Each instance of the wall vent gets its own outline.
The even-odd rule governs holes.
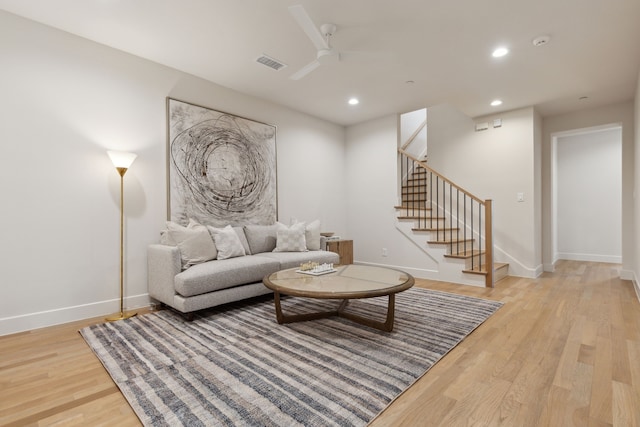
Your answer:
[[[287,65],[277,60],[266,55],[263,54],[257,58],[256,61],[257,62],[277,71],[287,66]]]

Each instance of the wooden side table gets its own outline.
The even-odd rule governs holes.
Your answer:
[[[349,264],[353,264],[353,240],[327,240],[327,246],[326,250],[333,252],[338,254],[340,258],[339,264],[342,265]]]

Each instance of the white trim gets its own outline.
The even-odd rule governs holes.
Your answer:
[[[393,269],[397,269],[405,272],[410,274],[415,277],[424,278],[431,278],[438,275],[440,273],[436,270],[415,268],[415,267],[400,266],[389,264],[359,261],[354,261],[354,264],[369,266],[389,268]]]
[[[587,254],[567,253],[558,253],[558,259],[577,261],[598,262],[609,263],[622,264],[622,256],[608,255]]]
[[[632,281],[632,284],[634,288],[638,301],[640,302],[640,284],[637,277],[636,276],[634,271],[630,270],[621,270],[620,274],[620,278],[623,280],[628,280]]]
[[[586,127],[555,132],[550,134],[551,147],[550,158],[551,169],[550,173],[551,187],[550,205],[551,215],[550,222],[551,236],[550,234],[551,249],[553,256],[553,265],[562,258],[557,251],[557,237],[558,233],[557,228],[557,221],[558,217],[557,208],[557,146],[559,138],[619,129],[624,131],[623,122],[615,122],[602,125]],[[544,271],[554,271],[555,269],[552,265],[550,270],[547,264]],[[614,263],[622,263],[621,256],[619,261]],[[587,261],[587,259],[576,259]],[[609,261],[601,261],[604,262],[611,262]]]
[[[546,272],[551,272],[551,273],[555,271],[555,265],[557,261],[552,262],[554,263],[547,264],[549,263],[543,264],[543,271]]]
[[[544,270],[544,268],[543,264],[539,264],[535,269],[534,272],[536,278],[543,274]]]
[[[444,272],[436,270],[426,269],[421,269],[413,267],[401,266],[360,261],[354,261],[355,264],[395,269],[400,270],[409,274],[416,278],[438,281],[448,282],[453,284],[466,286],[485,287],[485,276],[463,273],[460,265],[455,265],[450,269],[455,271],[457,275],[453,276],[451,272]]]
[[[505,251],[497,245],[494,245],[494,262],[509,263],[509,276],[523,277],[528,278],[537,278],[542,272],[542,265],[532,268],[526,266]]]
[[[119,298],[110,300],[69,307],[32,313],[10,317],[0,318],[0,336],[42,328],[115,313],[119,310]],[[127,310],[150,306],[151,301],[148,294],[144,294],[125,298],[125,306]]]
[[[624,269],[620,271],[620,279],[625,280],[630,280],[636,282],[637,282],[634,272],[631,270],[624,270]]]

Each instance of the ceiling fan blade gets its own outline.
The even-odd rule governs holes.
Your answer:
[[[290,79],[294,80],[298,80],[305,76],[314,70],[319,66],[320,66],[320,62],[318,60],[314,60],[314,61],[308,64],[289,77]]]
[[[328,49],[329,47],[326,41],[316,26],[311,19],[302,5],[294,5],[289,7],[290,12],[299,25],[304,31],[313,43],[317,50]]]
[[[357,59],[360,60],[371,60],[380,61],[387,60],[385,61],[398,60],[397,55],[391,52],[385,51],[340,51],[340,59],[351,60]]]

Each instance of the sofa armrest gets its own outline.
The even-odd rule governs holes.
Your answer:
[[[170,306],[174,306],[175,287],[174,282],[175,276],[181,272],[181,263],[180,252],[177,247],[158,244],[153,244],[148,246],[147,256],[148,276],[148,288],[149,296]]]

